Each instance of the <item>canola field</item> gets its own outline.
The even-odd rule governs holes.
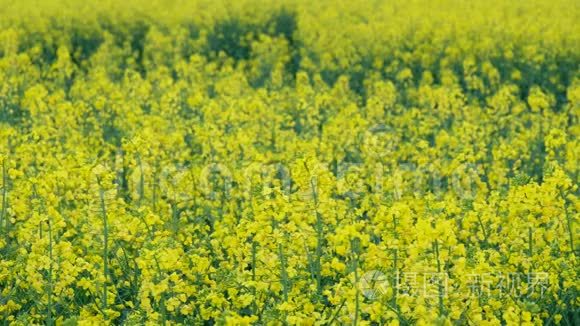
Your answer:
[[[388,1],[302,0],[78,1],[66,0],[0,0],[0,325],[580,325],[579,273],[580,43],[580,5],[574,0],[485,1],[435,0]]]

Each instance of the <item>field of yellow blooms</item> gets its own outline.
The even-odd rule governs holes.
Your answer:
[[[0,325],[580,325],[580,233],[578,229],[580,202],[580,6],[575,0],[408,0],[281,0],[86,0],[0,0]]]

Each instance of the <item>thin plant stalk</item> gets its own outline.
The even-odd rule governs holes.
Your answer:
[[[322,259],[323,237],[323,226],[322,215],[318,212],[319,201],[318,194],[316,190],[316,185],[315,178],[311,178],[310,181],[311,191],[315,206],[314,211],[316,218],[315,230],[317,237],[317,243],[315,255],[315,268],[317,288],[317,293],[318,297],[321,297],[323,291],[322,284],[321,270],[322,268]]]
[[[360,290],[359,286],[360,284],[360,280],[358,272],[360,261],[359,263],[360,257],[360,238],[356,238],[351,241],[351,248],[353,260],[353,264],[355,283],[355,313],[353,323],[354,326],[358,325],[358,321],[360,312]]]
[[[5,226],[6,238],[8,237],[8,222],[6,221],[5,225],[4,224],[5,219],[7,210],[7,190],[8,180],[6,164],[6,160],[3,160],[2,165],[2,171],[3,175],[2,180],[2,209],[0,213],[0,229],[1,229]]]
[[[438,290],[439,308],[439,312],[440,316],[444,316],[443,290],[442,285],[438,283]],[[435,240],[434,245],[436,256],[437,270],[439,275],[440,275],[442,271],[440,259],[439,249],[439,245],[437,240]]]
[[[288,302],[289,284],[285,256],[284,257],[283,249],[281,244],[279,244],[278,247],[278,251],[280,263],[281,273],[281,284],[282,282],[284,300]]]
[[[48,226],[49,248],[49,263],[48,286],[48,291],[47,289],[48,294],[47,317],[47,325],[53,325],[52,316],[52,303],[53,281],[53,248],[52,229],[50,221],[47,221]]]
[[[102,308],[106,320],[107,298],[107,278],[109,273],[108,268],[108,258],[109,254],[108,243],[108,229],[107,214],[105,200],[105,194],[101,184],[101,180],[98,178],[100,202],[102,214],[103,224],[104,247],[103,250],[103,271],[104,275],[103,292],[102,302],[103,310]]]

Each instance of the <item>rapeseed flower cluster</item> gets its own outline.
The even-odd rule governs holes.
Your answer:
[[[0,319],[3,324],[92,325],[115,324],[140,325],[528,325],[579,324],[579,216],[580,98],[578,4],[570,0],[504,1],[329,1],[186,0],[146,1],[0,0],[0,155]]]

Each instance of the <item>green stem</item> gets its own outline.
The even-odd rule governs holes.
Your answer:
[[[165,304],[165,292],[163,292],[160,297],[159,304],[161,312],[161,317],[162,319],[161,324],[164,326],[166,325],[167,317],[167,312]],[[157,277],[153,280],[157,283],[161,282],[163,278],[161,277],[163,276],[157,256],[156,255],[153,257],[156,265],[157,273]]]
[[[572,252],[574,253],[576,250],[573,239],[574,239],[573,234],[573,224],[572,220],[569,215],[566,209],[566,216],[569,234],[569,238],[570,243],[571,251]]]
[[[528,234],[529,250],[530,263],[529,272],[529,276],[532,272],[533,264],[533,234],[531,226],[528,230]]]
[[[576,252],[576,249],[574,245],[574,238],[573,233],[574,235],[573,228],[573,223],[572,219],[571,219],[567,209],[566,206],[568,203],[568,201],[564,195],[564,194],[561,189],[559,189],[560,195],[564,200],[564,209],[567,222],[567,225],[571,252],[574,253]]]
[[[142,162],[140,154],[139,156],[138,154],[137,158],[139,166],[140,173],[139,182],[139,194],[138,205],[140,206],[144,197],[144,175]]]
[[[103,285],[103,297],[102,299],[103,309],[102,309],[106,319],[107,318],[106,314],[107,304],[107,288],[108,266],[108,255],[109,257],[108,248],[108,229],[107,214],[105,202],[105,196],[104,191],[101,185],[101,181],[102,180],[98,179],[99,187],[99,191],[102,214],[103,224],[104,243],[103,258],[103,266],[104,264],[103,271],[105,279]]]
[[[336,310],[332,317],[328,323],[328,325],[334,325],[334,322],[338,316],[339,313],[342,309],[346,302],[346,299],[343,299],[341,303],[337,309]]]
[[[254,241],[252,241],[252,281],[255,281],[256,277],[256,271],[257,253],[257,243]]]
[[[157,185],[157,167],[154,172],[153,181],[152,198],[153,202],[152,203],[152,207],[154,212],[157,213]]]
[[[484,236],[484,241],[487,246],[488,243],[488,235],[482,220],[480,215],[478,214],[477,216],[480,227]]]
[[[398,265],[398,249],[394,249],[394,269],[396,280],[393,284],[392,288],[393,292],[393,296],[392,303],[394,307],[398,308],[397,305],[397,294],[398,290],[397,288],[399,284]]]
[[[358,321],[360,312],[360,280],[358,271],[360,263],[361,245],[360,240],[358,237],[351,240],[351,244],[352,264],[354,270],[355,286],[355,314],[353,322],[353,325],[358,325]]]
[[[0,230],[3,227],[7,209],[7,185],[8,181],[7,179],[6,160],[3,160],[2,167],[3,178],[1,179],[3,180],[2,187],[2,209],[0,213]],[[6,232],[5,236],[8,237],[8,222],[6,222],[5,232]]]
[[[439,281],[438,288],[439,296],[439,310],[440,316],[443,316],[444,314],[443,293],[443,289],[442,286]],[[439,257],[440,257],[439,252],[439,245],[437,240],[435,240],[434,247],[436,253],[436,257],[437,267],[438,274],[441,274],[441,265]]]
[[[314,211],[316,217],[316,221],[315,230],[316,228],[317,241],[315,262],[315,266],[317,289],[317,294],[320,299],[323,291],[322,286],[321,270],[322,268],[321,263],[322,258],[323,238],[323,226],[322,215],[318,211],[318,207],[319,203],[318,194],[316,190],[316,186],[314,178],[311,178],[310,181],[311,190],[315,206]]]
[[[354,326],[358,325],[358,321],[360,306],[360,294],[357,286],[355,301],[355,315],[353,323]],[[355,278],[358,285],[358,274],[356,270],[355,271]]]
[[[283,288],[283,292],[284,300],[288,301],[289,284],[288,279],[286,263],[283,251],[282,246],[280,243],[278,246],[278,251],[280,263],[281,273],[281,280]]]
[[[257,249],[257,244],[255,240],[252,240],[252,280],[254,283],[256,279]],[[256,287],[254,284],[252,291],[252,293],[254,297],[253,307],[253,311],[256,312],[258,311],[258,306],[256,296]]]
[[[394,263],[395,281],[392,288],[393,292],[393,296],[392,303],[394,308],[398,311],[399,309],[397,301],[398,288],[400,280],[399,281],[398,262],[398,248],[394,248]],[[393,216],[393,228],[394,238],[398,240],[399,239],[398,228],[398,220],[396,216]],[[401,322],[401,320],[399,317],[399,322]]]
[[[49,247],[49,259],[48,292],[48,296],[47,319],[47,325],[53,325],[52,316],[52,301],[53,283],[52,285],[53,277],[53,248],[52,233],[51,224],[48,220],[48,225]]]

